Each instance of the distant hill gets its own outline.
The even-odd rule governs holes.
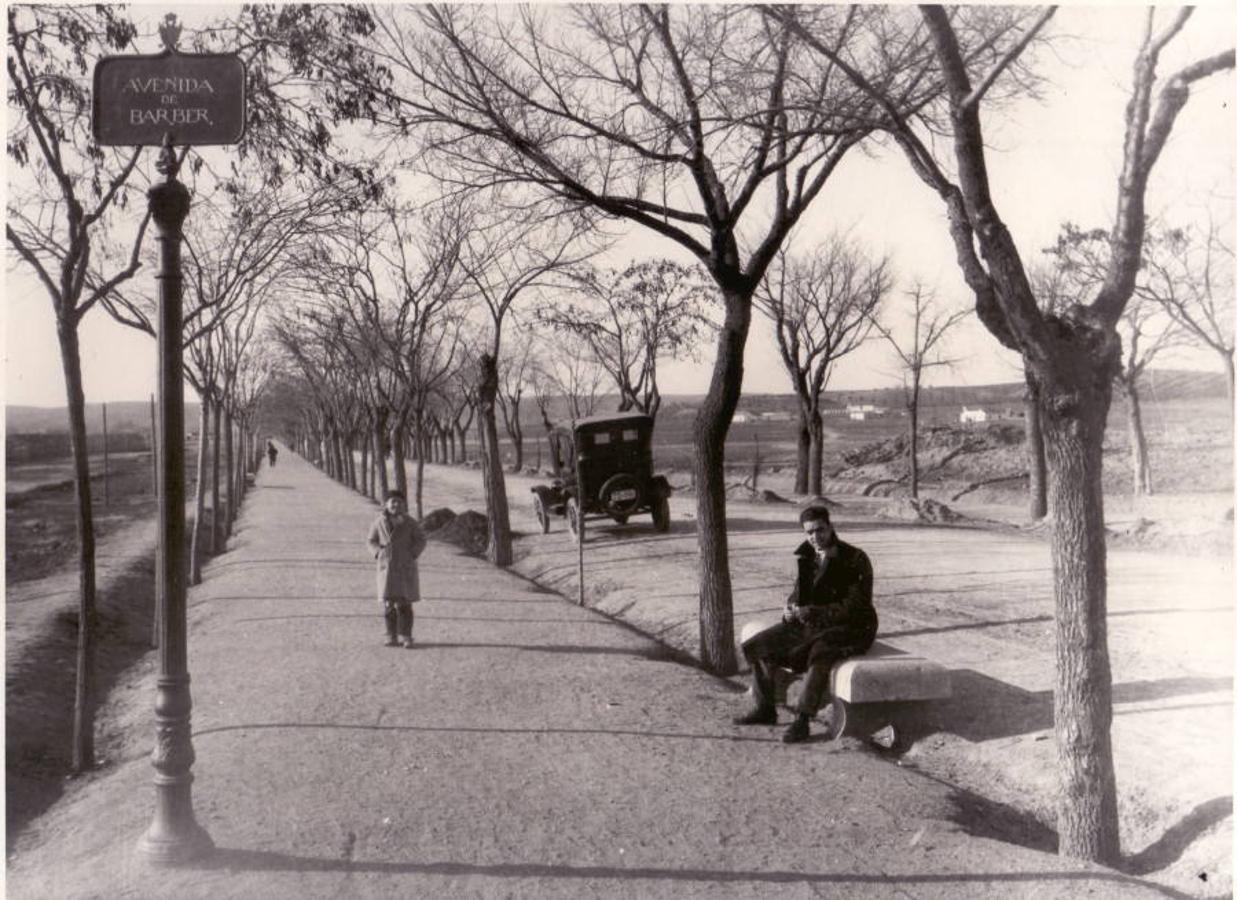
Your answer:
[[[6,434],[32,434],[68,433],[68,427],[66,407],[46,407],[10,405],[5,408]],[[106,403],[109,433],[134,432],[148,433],[151,426],[149,400]],[[86,412],[87,433],[102,433],[102,403],[86,403]],[[197,426],[198,402],[185,402],[186,431],[195,431]]]
[[[1184,370],[1151,370],[1139,380],[1145,400],[1149,402],[1220,399],[1226,396],[1225,376],[1221,373]],[[921,403],[924,407],[956,407],[1021,408],[1025,386],[1021,381],[987,385],[927,387],[922,390]],[[905,402],[901,386],[875,389],[826,391],[822,399],[827,406],[844,407],[850,404],[871,404],[893,410],[902,408]],[[794,409],[793,395],[788,394],[743,394],[738,409],[755,413]],[[700,395],[664,395],[662,411],[680,412],[693,408],[700,403]]]

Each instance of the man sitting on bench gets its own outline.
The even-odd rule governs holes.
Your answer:
[[[782,666],[798,673],[807,673],[796,717],[782,738],[787,744],[805,741],[810,733],[810,721],[828,698],[832,666],[844,658],[865,653],[875,640],[879,620],[872,604],[873,569],[867,555],[861,550],[836,538],[826,507],[817,505],[804,509],[798,517],[807,539],[794,551],[798,565],[796,583],[788,599],[782,622],[761,632],[743,643],[743,651],[752,668],[755,708],[734,720],[736,724],[776,724],[774,669]]]

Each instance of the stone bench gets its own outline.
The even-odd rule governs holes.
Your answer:
[[[830,677],[831,703],[817,714],[825,721],[829,738],[868,735],[888,726],[893,728],[892,740],[897,743],[899,726],[907,724],[921,713],[925,702],[950,698],[952,690],[950,670],[928,659],[903,653],[877,640],[865,655],[845,659],[833,667]],[[802,686],[802,676],[787,669],[775,671],[778,699],[791,708],[796,708]],[[741,631],[741,643],[773,624],[753,623],[746,624]]]

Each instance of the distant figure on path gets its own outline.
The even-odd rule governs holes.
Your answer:
[[[377,591],[379,601],[383,604],[388,646],[398,646],[401,642],[405,648],[412,649],[413,603],[420,601],[417,559],[426,547],[426,537],[418,522],[407,514],[406,499],[402,492],[393,489],[386,494],[383,511],[371,526],[368,537],[368,546],[377,561]]]
[[[275,466],[278,453],[277,449],[272,441],[268,440],[267,449],[267,453],[271,468]]]
[[[807,538],[794,552],[797,558],[797,580],[789,597],[782,622],[746,640],[741,648],[752,667],[754,709],[734,719],[736,724],[776,724],[777,718],[774,691],[774,668],[787,667],[797,673],[807,672],[796,718],[782,737],[785,743],[799,743],[809,738],[811,719],[828,699],[831,668],[839,660],[866,652],[875,639],[879,621],[872,603],[873,571],[868,556],[858,548],[839,540],[831,525],[828,510],[823,506],[812,506],[804,509],[798,518]]]

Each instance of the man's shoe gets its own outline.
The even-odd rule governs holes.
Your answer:
[[[385,646],[392,647],[399,646],[399,641],[394,636],[390,636],[385,642]]]
[[[733,722],[738,725],[769,725],[776,724],[777,720],[777,714],[775,709],[771,708],[756,708],[742,715],[734,717]]]
[[[782,742],[789,744],[800,743],[808,740],[810,733],[810,728],[809,719],[802,717],[797,717],[794,721],[787,729],[783,735]]]

